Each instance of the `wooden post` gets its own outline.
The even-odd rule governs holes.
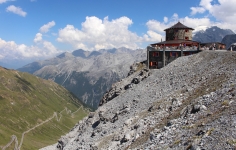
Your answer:
[[[165,67],[165,61],[166,63],[165,56],[165,48],[166,48],[164,44],[163,49],[163,67]]]
[[[181,58],[183,55],[183,45],[181,43]]]

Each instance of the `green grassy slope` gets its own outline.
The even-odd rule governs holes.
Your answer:
[[[11,142],[12,136],[13,135],[17,136],[17,140],[13,141],[7,149],[14,149],[15,146],[24,150],[31,149],[29,150],[36,149],[55,143],[60,136],[67,133],[80,119],[87,115],[88,111],[85,110],[83,105],[65,89],[61,86],[51,81],[42,79],[27,73],[23,73],[13,70],[8,70],[0,67],[0,148],[4,148],[7,144]],[[22,135],[24,132],[24,137],[22,141]]]

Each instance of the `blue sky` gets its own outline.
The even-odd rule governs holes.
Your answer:
[[[235,7],[236,5],[236,0],[118,0],[72,0],[68,1],[64,0],[0,0],[0,62],[4,62],[11,63],[11,60],[33,60],[49,58],[65,51],[70,51],[81,48],[90,51],[94,50],[124,47],[133,49],[144,48],[150,43],[157,42],[165,38],[163,30],[171,26],[179,21],[190,27],[195,28],[196,31],[215,25],[219,27],[236,31],[235,23],[236,13]]]

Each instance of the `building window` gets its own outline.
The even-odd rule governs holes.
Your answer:
[[[159,52],[153,52],[153,57],[159,57]]]
[[[176,52],[170,52],[170,57],[178,57],[178,53]]]
[[[189,37],[185,37],[185,40],[189,40]]]
[[[185,29],[185,32],[189,32],[189,30],[187,29]]]
[[[192,55],[192,53],[190,52],[184,52],[184,56]]]
[[[151,61],[150,64],[150,66],[157,66],[159,64],[155,61]]]

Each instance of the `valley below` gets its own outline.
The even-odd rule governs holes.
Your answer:
[[[89,110],[75,97],[63,87],[51,81],[45,80],[29,74],[0,67],[0,114],[1,112],[0,121],[0,147],[4,150],[13,149],[18,150],[23,149],[25,150],[38,149],[47,145],[55,143],[60,136],[68,132],[78,121],[88,114]]]

